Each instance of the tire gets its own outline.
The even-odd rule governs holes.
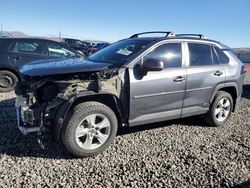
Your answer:
[[[1,70],[0,73],[0,92],[9,92],[13,90],[16,85],[16,84],[18,81],[18,80],[17,76],[13,73],[9,71],[3,70]]]
[[[115,137],[117,133],[118,125],[117,119],[115,113],[107,106],[101,103],[97,102],[85,102],[77,105],[71,110],[69,112],[62,128],[61,134],[62,142],[69,152],[73,154],[78,157],[87,157],[96,155],[100,153],[110,146]]]
[[[227,121],[231,114],[233,107],[233,101],[232,96],[228,93],[224,91],[219,91],[215,97],[213,103],[212,103],[208,112],[205,116],[205,121],[212,126],[216,126],[217,127],[221,126]]]
[[[77,51],[81,54],[82,58],[86,58],[86,54],[83,52],[79,50]]]
[[[91,50],[89,51],[88,52],[88,56],[91,56],[93,54]]]
[[[87,58],[88,57],[88,53],[86,52],[84,52],[84,56],[86,57],[83,58]]]

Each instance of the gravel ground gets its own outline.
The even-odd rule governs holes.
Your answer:
[[[236,186],[245,187],[250,187],[250,72],[245,78],[244,93],[236,113],[233,114],[228,122],[225,126],[216,128],[207,126],[200,118],[195,117],[172,121],[164,122],[127,129],[122,131],[113,144],[103,153],[93,158],[75,159],[59,144],[53,143],[50,134],[46,135],[44,149],[38,145],[36,134],[25,136],[21,135],[17,129],[15,120],[14,97],[14,93],[0,94],[0,187],[60,187],[64,186],[103,187],[232,187]]]

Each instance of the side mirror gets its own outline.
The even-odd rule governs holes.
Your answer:
[[[164,65],[162,61],[157,60],[153,59],[147,59],[146,61],[142,63],[142,69],[144,73],[147,73],[149,71],[160,71],[164,69]]]

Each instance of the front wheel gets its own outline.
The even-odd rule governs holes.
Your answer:
[[[91,49],[88,53],[88,56],[91,56],[93,53]]]
[[[95,102],[84,102],[86,103],[81,103],[74,107],[69,113],[64,124],[61,135],[63,143],[68,150],[70,152],[75,155],[79,157],[86,157],[96,155],[100,153],[106,149],[111,143],[114,139],[116,135],[118,126],[117,119],[115,113],[107,106],[101,103]]]
[[[233,107],[233,101],[232,96],[228,93],[223,91],[219,91],[215,97],[215,98],[210,108],[209,112],[205,115],[205,119],[210,125],[215,126],[220,126],[224,124],[227,121],[231,114]]]

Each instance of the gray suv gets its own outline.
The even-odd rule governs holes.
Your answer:
[[[60,139],[69,151],[79,157],[84,157],[98,154],[108,147],[114,139],[119,128],[123,126],[134,126],[197,115],[202,115],[211,126],[219,126],[224,124],[235,109],[237,102],[241,95],[245,69],[243,65],[228,47],[218,42],[205,39],[204,35],[184,34],[175,35],[171,32],[147,32],[133,35],[129,38],[117,42],[98,52],[86,59],[60,59],[35,62],[24,65],[20,71],[23,75],[25,81],[18,83],[15,91],[17,96],[16,103],[18,126],[22,133],[27,134],[31,132],[41,132],[52,129],[56,140]],[[144,34],[151,34],[153,33],[162,33],[165,37],[138,37]]]

